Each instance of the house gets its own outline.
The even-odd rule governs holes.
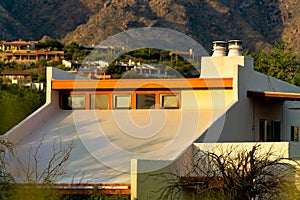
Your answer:
[[[59,61],[63,59],[64,53],[63,51],[58,51],[38,50],[31,50],[27,51],[21,50],[20,51],[8,52],[0,52],[0,61],[5,62],[10,62],[25,63],[29,63],[36,62],[39,60],[44,59],[50,61]]]
[[[10,42],[2,41],[0,43],[0,61],[3,62],[10,62],[25,63],[29,63],[36,62],[41,59],[43,59],[51,61],[58,61],[62,60],[64,55],[64,51],[50,51],[42,49],[38,50],[36,48],[37,43],[38,45],[38,41],[29,41],[17,40],[19,41],[14,41]]]
[[[8,70],[10,71],[5,71],[1,72],[1,76],[2,80],[9,80],[13,82],[13,81],[30,82],[31,80],[31,76],[29,72],[24,70]]]
[[[33,50],[35,49],[37,44],[38,44],[38,41],[23,41],[22,39],[18,39],[20,40],[10,42],[2,41],[0,41],[0,51],[11,51],[28,50]]]
[[[257,143],[263,145],[285,150],[285,154],[290,157],[300,156],[299,133],[300,122],[299,118],[300,98],[300,88],[282,81],[254,71],[253,66],[253,59],[241,55],[241,42],[236,40],[226,42],[216,41],[213,45],[213,56],[202,57],[200,78],[166,79],[141,79],[93,80],[51,68],[47,68],[47,95],[46,104],[5,134],[3,137],[15,145],[17,153],[24,166],[30,166],[34,149],[38,149],[39,165],[36,169],[38,174],[42,172],[51,158],[51,152],[61,146],[67,146],[74,142],[74,148],[68,161],[67,173],[55,183],[73,185],[85,183],[93,184],[108,183],[111,189],[124,186],[126,191],[130,191],[132,199],[137,198],[146,198],[157,199],[157,190],[160,184],[147,176],[150,172],[164,170],[167,166],[180,165],[196,149],[208,149],[216,145],[242,145],[246,148]],[[11,169],[21,183],[26,175],[17,163],[11,163]]]
[[[5,71],[1,72],[1,78],[4,82],[5,83],[22,85],[29,88],[42,91],[43,89],[44,91],[44,83],[37,82],[32,80],[32,77],[29,71],[25,70],[7,70],[9,71]]]

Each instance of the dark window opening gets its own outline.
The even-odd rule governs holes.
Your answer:
[[[139,109],[149,109],[153,108],[154,110],[155,106],[155,94],[137,94],[136,97],[136,108]]]

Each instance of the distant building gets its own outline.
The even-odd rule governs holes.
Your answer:
[[[5,51],[3,52],[12,51],[29,50],[33,50],[35,49],[37,44],[38,44],[38,41],[24,41],[20,39],[21,40],[9,42],[4,41],[0,41],[0,51]]]
[[[10,71],[5,71],[1,73],[1,77],[5,84],[8,81],[12,84],[22,85],[29,88],[39,90],[43,90],[44,88],[44,84],[39,82],[33,82],[32,78],[30,74],[27,70],[8,70]]]
[[[1,73],[2,80],[19,81],[26,82],[30,82],[31,80],[31,76],[29,72],[24,70],[8,70],[10,71],[5,71]]]
[[[7,42],[5,41],[0,41],[0,61],[5,62],[29,63],[35,62],[41,59],[43,59],[51,61],[59,61],[63,59],[64,55],[64,51],[51,51],[40,49],[42,50],[36,50],[36,46],[38,43],[38,41],[24,41],[20,40],[18,41]]]

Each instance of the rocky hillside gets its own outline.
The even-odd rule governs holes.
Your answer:
[[[0,39],[8,40],[17,38],[32,39],[40,39],[43,35],[48,35],[53,38],[61,39],[65,42],[76,42],[82,44],[96,44],[110,36],[129,29],[137,27],[163,27],[173,29],[184,33],[192,37],[210,51],[212,40],[242,39],[246,47],[251,49],[258,48],[264,48],[271,44],[277,40],[283,40],[293,47],[300,49],[300,30],[300,5],[297,0],[201,0],[125,0],[33,0],[29,1],[25,0],[2,0],[0,3]]]

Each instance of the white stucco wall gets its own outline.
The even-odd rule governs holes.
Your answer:
[[[247,90],[258,91],[268,91],[300,93],[300,88],[282,81],[254,71],[253,66],[253,59],[241,56],[232,57],[224,56],[220,56],[218,57],[209,57],[203,58],[202,66],[201,77],[233,77],[233,98],[237,97],[237,102],[226,112],[221,121],[216,123],[209,128],[207,132],[209,134],[216,129],[220,130],[222,125],[222,132],[219,136],[218,142],[222,142],[239,141],[243,142],[259,141],[259,119],[268,119],[279,120],[281,123],[281,139],[285,141],[287,140],[291,123],[295,124],[299,124],[297,117],[297,111],[288,110],[280,103],[263,101],[265,102],[259,104],[253,102],[259,102],[247,96]],[[208,135],[205,140],[201,138],[197,141],[215,142],[215,136],[212,140]]]
[[[300,129],[300,102],[296,101],[288,101],[283,104],[283,116],[284,120],[283,133],[284,133],[282,139],[285,141],[290,141],[291,137],[290,132],[291,134],[291,126],[298,126]],[[299,140],[298,142],[300,142]],[[299,133],[300,135],[300,132]]]
[[[234,150],[234,152],[239,153],[242,151],[250,151],[255,145],[259,145],[259,151],[257,152],[257,156],[263,155],[267,152],[271,152],[274,157],[269,159],[274,159],[279,157],[283,158],[283,157],[287,158],[291,157],[299,161],[299,157],[294,156],[295,149],[298,149],[298,153],[300,150],[300,143],[278,142],[264,142],[260,143],[252,142],[247,142],[243,143],[195,143],[183,153],[177,159],[172,161],[154,160],[132,160],[131,189],[131,200],[136,198],[140,200],[149,199],[160,199],[162,192],[166,192],[168,184],[173,184],[169,182],[174,176],[168,174],[174,174],[180,176],[185,176],[187,173],[192,171],[193,162],[197,162],[196,153],[200,151],[207,152],[213,152],[217,154],[228,151],[228,152]],[[152,167],[156,169],[156,166],[167,164],[167,163],[171,163],[167,166],[148,173],[135,173]],[[176,197],[183,200],[193,199],[192,194],[180,193]],[[169,195],[169,199],[171,199],[171,195]]]

